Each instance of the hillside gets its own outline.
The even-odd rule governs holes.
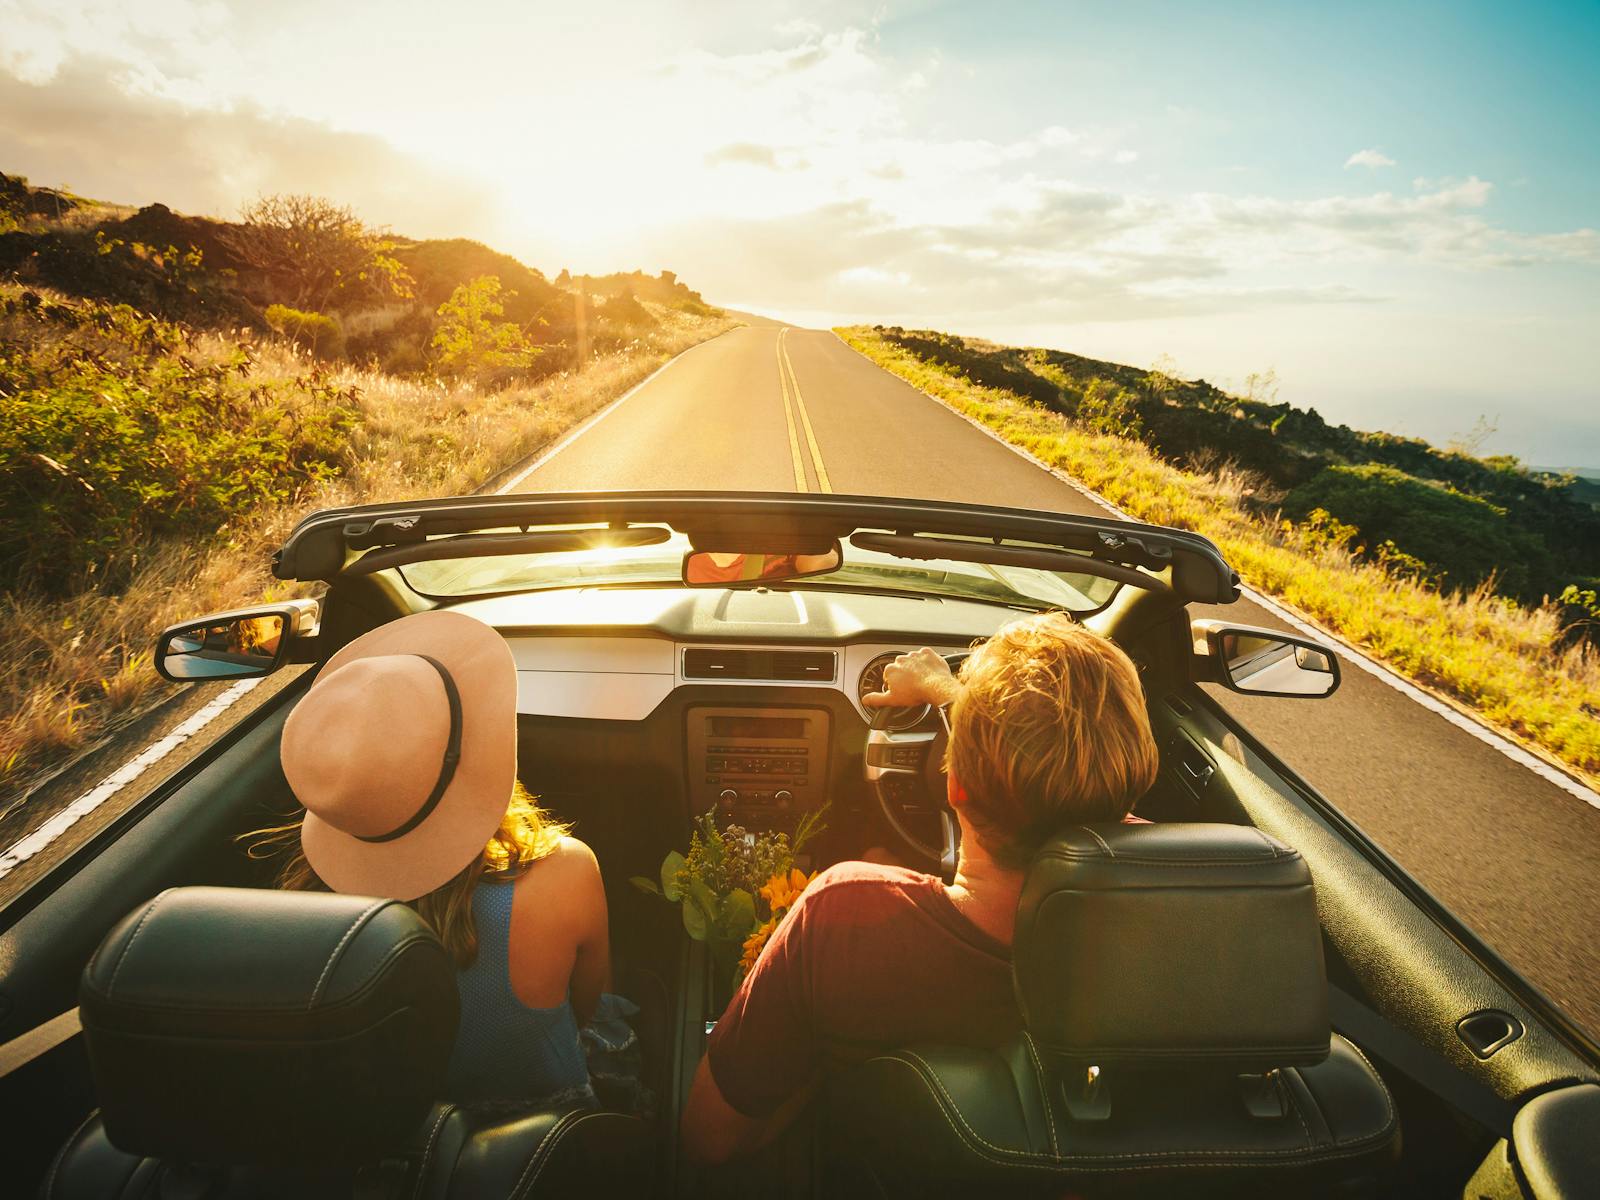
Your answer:
[[[669,273],[549,278],[512,257],[466,239],[409,241],[366,226],[353,214],[313,198],[279,198],[244,223],[98,203],[0,175],[0,794],[0,820],[48,773],[174,694],[150,666],[150,646],[158,629],[178,619],[284,594],[267,572],[270,551],[296,519],[315,508],[383,499],[464,494],[477,489],[643,379],[674,354],[734,324]]]
[[[438,308],[459,288],[485,276],[500,280],[503,315],[537,352],[519,373],[536,378],[570,369],[583,354],[610,351],[657,327],[658,319],[639,305],[642,300],[704,318],[719,314],[671,272],[573,276],[563,269],[557,281],[505,254],[469,239],[415,240],[366,226],[353,213],[330,207],[284,232],[258,223],[179,214],[159,203],[135,209],[29,185],[24,178],[0,174],[0,278],[112,304],[126,304],[150,315],[206,330],[247,329],[265,333],[275,329],[269,311],[275,304],[329,319],[334,336],[317,339],[318,356],[380,367],[392,373],[426,373]],[[331,286],[319,289],[284,259],[331,259],[353,242],[361,242],[367,254]]]
[[[1217,544],[1248,586],[1273,598],[1375,657],[1445,702],[1475,713],[1531,750],[1592,784],[1600,780],[1600,632],[1594,590],[1572,585],[1566,602],[1524,604],[1493,592],[1491,578],[1474,587],[1448,586],[1439,568],[1389,542],[1381,543],[1318,507],[1299,520],[1283,517],[1285,490],[1260,471],[1242,469],[1228,458],[1223,434],[1252,420],[1248,401],[1226,398],[1206,384],[1048,351],[1018,350],[967,339],[879,326],[835,330],[850,347],[1058,472],[1073,478],[1137,520],[1198,531]],[[1398,516],[1448,523],[1462,504],[1479,523],[1501,506],[1380,463],[1351,464],[1317,449],[1291,445],[1292,469],[1310,486],[1328,477],[1357,480],[1356,494],[1385,496]],[[1146,419],[1154,426],[1201,431],[1186,449],[1187,462],[1152,447]],[[1369,437],[1380,447],[1391,439],[1334,429],[1327,438],[1360,446]],[[1449,453],[1434,451],[1464,474],[1473,468]],[[1487,470],[1517,473],[1517,467],[1490,463]],[[1425,505],[1442,499],[1444,516]],[[1196,401],[1169,398],[1183,389]],[[1320,493],[1338,504],[1336,488]]]
[[[1054,350],[1009,347],[938,332],[878,327],[883,341],[985,386],[1004,389],[1103,432],[1132,435],[1170,463],[1203,472],[1224,464],[1246,480],[1246,501],[1255,513],[1321,526],[1324,535],[1347,544],[1356,556],[1451,593],[1483,587],[1531,606],[1568,595],[1574,628],[1593,629],[1581,595],[1600,589],[1600,511],[1590,502],[1585,479],[1527,468],[1511,457],[1481,457],[1414,439],[1330,424],[1315,411],[1276,401],[1273,381],[1255,381],[1257,396],[1234,396],[1209,383]]]

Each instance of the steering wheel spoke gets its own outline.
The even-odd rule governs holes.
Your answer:
[[[895,730],[881,727],[888,723],[878,715],[886,710],[874,710],[864,749],[864,772],[885,822],[906,849],[932,867],[945,857],[941,825],[929,819],[945,810],[944,752],[949,737],[942,721],[933,729]]]
[[[868,734],[865,753],[866,778],[873,783],[892,775],[922,776],[938,735],[935,731],[898,731],[883,729],[871,729]]]

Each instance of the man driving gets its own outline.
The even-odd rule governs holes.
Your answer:
[[[951,705],[946,794],[962,833],[954,883],[903,867],[855,862],[837,863],[818,876],[775,931],[716,1026],[695,1077],[681,1126],[685,1151],[695,1160],[714,1164],[756,1148],[780,1132],[801,1108],[827,1064],[859,1060],[874,1051],[923,1040],[991,1048],[1022,1027],[1012,991],[1010,949],[1017,905],[1029,859],[1063,825],[1128,819],[1133,805],[1155,781],[1158,758],[1136,669],[1121,649],[1058,611],[1014,620],[972,652],[956,677],[940,654],[926,648],[901,656],[884,672],[884,690],[864,698],[871,706]]]

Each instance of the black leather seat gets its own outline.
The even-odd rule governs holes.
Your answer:
[[[1359,1195],[1380,1189],[1383,1168],[1399,1150],[1399,1123],[1388,1089],[1356,1047],[1330,1032],[1321,938],[1309,870],[1298,854],[1254,830],[1231,825],[1082,826],[1055,839],[1032,862],[1020,902],[1014,942],[1014,981],[1026,1031],[1013,1043],[993,1051],[920,1045],[879,1055],[835,1078],[825,1110],[829,1160],[839,1165],[831,1191],[880,1195],[1189,1194]]]
[[[339,895],[187,887],[162,893],[112,930],[86,969],[79,994],[84,1036],[101,1106],[64,1147],[42,1187],[46,1197],[463,1197],[502,1198],[646,1189],[652,1138],[640,1119],[579,1104],[539,1110],[487,1112],[440,1103],[459,1011],[454,965],[431,930],[403,903]]]

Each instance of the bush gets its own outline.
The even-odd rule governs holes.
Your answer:
[[[336,357],[343,353],[344,341],[342,327],[336,318],[317,312],[305,312],[279,304],[272,304],[266,310],[264,316],[267,323],[273,330],[313,354],[325,357]]]
[[[348,208],[319,197],[286,194],[263,197],[245,208],[240,224],[226,228],[222,237],[230,254],[248,269],[249,289],[268,301],[287,301],[295,308],[314,311],[410,297],[411,277],[393,253],[395,246],[382,230],[367,226]]]
[[[1412,575],[1436,573],[1445,586],[1468,589],[1496,576],[1502,589],[1516,594],[1527,585],[1531,573],[1543,573],[1547,553],[1537,540],[1510,525],[1504,509],[1484,499],[1417,478],[1392,467],[1371,463],[1360,466],[1331,466],[1287,495],[1284,511],[1301,518],[1320,508],[1359,529],[1369,551],[1378,558],[1388,557]]]
[[[1096,377],[1084,390],[1078,404],[1078,418],[1093,433],[1137,438],[1143,433],[1143,425],[1139,409],[1139,397],[1109,380]]]
[[[442,373],[473,376],[485,383],[529,365],[540,351],[530,344],[518,326],[502,320],[504,309],[501,285],[497,276],[483,276],[457,287],[437,311],[439,324],[432,340],[436,366]]]
[[[52,302],[29,292],[0,292],[0,380],[0,587],[28,586],[57,596],[87,584],[117,588],[148,543],[166,534],[208,538],[229,520],[259,504],[290,500],[302,486],[337,473],[346,461],[350,433],[359,418],[353,391],[333,385],[318,369],[295,378],[263,378],[253,372],[247,348],[236,345],[212,354],[178,327],[120,306]]]

